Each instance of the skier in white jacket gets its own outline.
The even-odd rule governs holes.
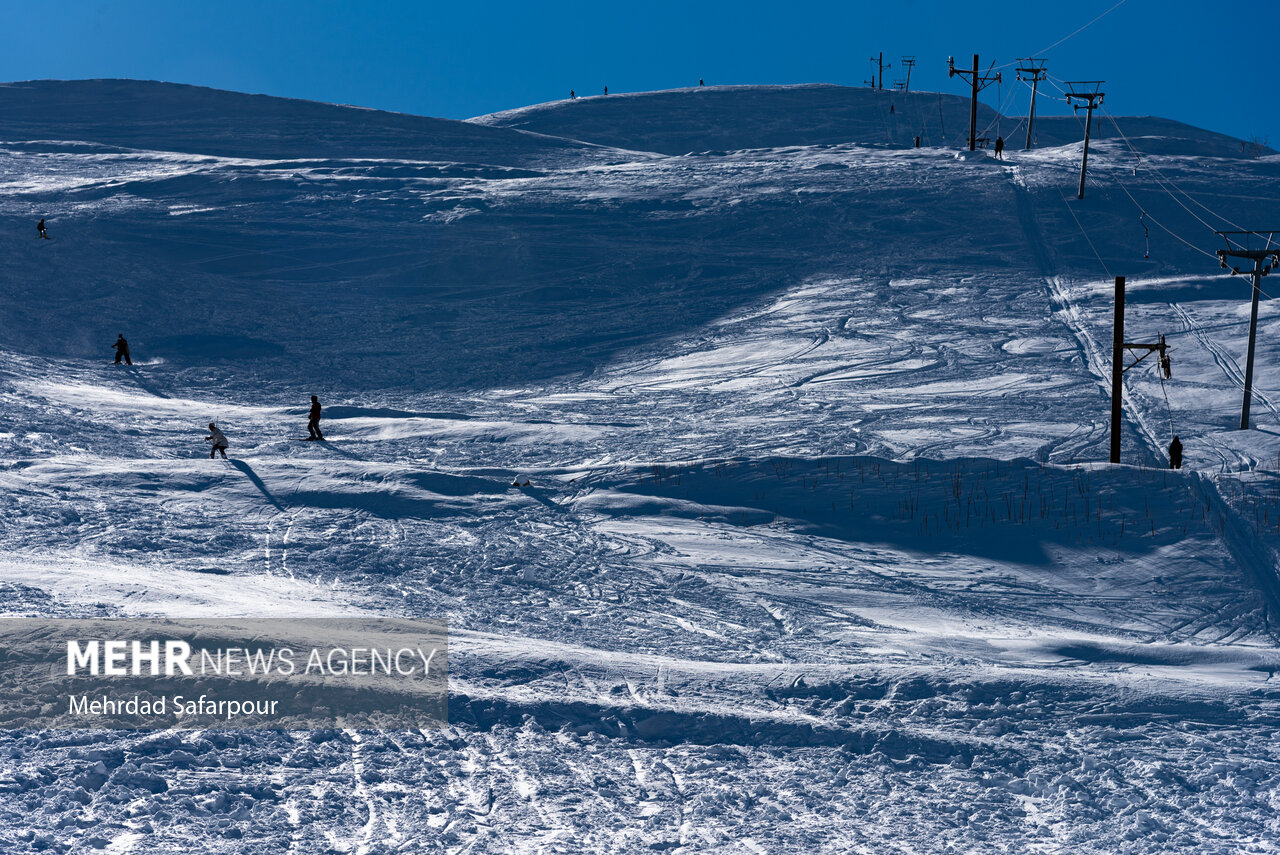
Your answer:
[[[214,459],[216,453],[221,453],[223,459],[227,459],[226,450],[229,444],[225,436],[217,427],[215,423],[209,423],[208,427],[211,435],[205,437],[206,441],[212,441],[213,445],[210,454],[210,459]]]

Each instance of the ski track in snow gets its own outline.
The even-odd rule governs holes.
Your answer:
[[[359,613],[449,619],[452,720],[435,731],[0,732],[0,848],[7,851],[289,852],[1265,852],[1277,847],[1276,547],[1280,546],[1280,421],[1275,318],[1264,304],[1253,432],[1236,433],[1247,305],[1190,250],[1154,240],[1153,261],[1140,261],[1131,202],[1104,177],[1125,174],[1132,156],[1112,139],[1097,143],[1097,183],[1072,211],[1112,269],[1133,271],[1127,339],[1167,334],[1175,348],[1173,382],[1138,368],[1126,377],[1125,466],[1106,467],[1111,291],[1063,198],[1079,146],[1010,153],[1007,165],[948,152],[824,144],[662,156],[558,143],[494,128],[489,153],[527,141],[502,161],[217,156],[46,143],[0,143],[5,217],[52,211],[50,247],[5,242],[14,262],[0,311],[17,331],[0,373],[0,571],[7,615],[323,616]],[[1275,202],[1275,163],[1196,155],[1200,141],[1149,139],[1162,172],[1236,219]],[[327,443],[297,442],[311,389],[325,400]],[[1124,179],[1163,223],[1186,226],[1147,176]],[[99,355],[121,326],[141,362],[118,370]],[[1161,470],[1169,421],[1187,444],[1188,472]],[[209,460],[199,437],[212,419],[229,434],[231,461]],[[208,288],[222,288],[243,316],[207,305]],[[1221,194],[1224,169],[1247,186],[1241,199]],[[254,234],[264,221],[279,231],[265,247]],[[155,251],[146,258],[128,237],[142,232]]]

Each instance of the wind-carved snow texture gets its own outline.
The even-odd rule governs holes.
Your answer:
[[[450,620],[451,724],[430,732],[2,732],[0,849],[7,851],[212,852],[1265,852],[1277,847],[1276,547],[1280,529],[1277,318],[1265,301],[1259,327],[1254,431],[1238,433],[1248,286],[1156,227],[1147,260],[1140,213],[1211,251],[1211,226],[1280,222],[1277,157],[1231,158],[1227,138],[1161,120],[1118,120],[1142,158],[1104,121],[1085,201],[1073,199],[1079,154],[1068,119],[1047,126],[1043,149],[958,159],[940,127],[910,123],[929,106],[957,134],[956,100],[915,94],[887,118],[888,94],[826,87],[743,87],[581,100],[457,123],[181,87],[102,81],[0,86],[4,355],[0,373],[0,571],[5,615],[388,615]],[[1162,384],[1147,362],[1126,377],[1125,466],[1106,466],[1112,273],[1129,275],[1128,341],[1170,337],[1175,379]],[[300,443],[310,393],[324,401],[327,443]],[[210,461],[200,436],[211,419],[229,436],[231,461]],[[1188,470],[1164,469],[1169,430],[1185,441]],[[133,343],[133,368],[106,365],[117,332]],[[46,216],[52,241],[32,234]]]

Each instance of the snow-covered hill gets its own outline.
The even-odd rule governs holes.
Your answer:
[[[589,146],[482,127],[467,123],[337,105],[158,82],[108,79],[81,81],[28,81],[0,85],[0,102],[3,106],[0,133],[6,140],[93,143],[111,147],[248,159],[359,159],[390,160],[406,158],[450,164],[480,166],[522,166],[564,156],[590,160]]]
[[[483,126],[513,128],[616,147],[675,155],[697,152],[846,144],[883,148],[913,147],[918,136],[922,146],[959,146],[967,142],[970,104],[967,97],[927,92],[903,92],[818,84],[782,86],[711,86],[655,92],[600,94],[551,102],[479,117],[470,121]],[[1153,153],[1193,150],[1202,155],[1242,156],[1239,139],[1160,118],[1117,119],[1138,150]],[[1004,134],[1011,148],[1022,148],[1026,132],[1023,117],[1002,115],[980,103],[977,118],[978,135],[992,141]],[[1043,115],[1036,120],[1036,145],[1051,147],[1079,141],[1083,135],[1081,120]],[[1097,118],[1096,139],[1118,138],[1117,124]],[[1045,99],[1056,94],[1046,88]]]
[[[1147,120],[1116,120],[1143,155],[1109,134],[1093,149],[1087,198],[1076,201],[1078,142],[994,158],[880,137],[886,94],[826,87],[712,88],[578,101],[458,123],[159,84],[91,81],[0,86],[0,329],[0,583],[7,615],[396,615],[450,620],[451,726],[427,732],[0,732],[0,849],[7,851],[263,852],[758,851],[1086,852],[1269,851],[1280,838],[1272,796],[1280,781],[1277,604],[1280,325],[1269,300],[1262,306],[1254,432],[1237,432],[1248,286],[1215,266],[1213,227],[1280,223],[1280,158],[1231,158],[1225,137]],[[1175,378],[1165,383],[1145,363],[1126,378],[1125,465],[1106,465],[1111,274],[1131,277],[1128,341],[1169,335]],[[310,393],[325,401],[327,443],[300,443]],[[200,436],[212,418],[228,433],[232,461],[210,461]],[[1168,472],[1162,448],[1175,429],[1187,445],[1187,470]],[[956,99],[921,93],[892,114],[942,103],[949,135]],[[106,365],[117,332],[132,340],[135,367]]]

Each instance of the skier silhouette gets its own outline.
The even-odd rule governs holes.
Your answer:
[[[575,91],[571,89],[570,95],[570,99],[572,100],[576,99],[576,95]]]
[[[603,94],[607,96],[608,94],[608,89],[607,85],[605,85],[603,90]]]
[[[223,459],[227,459],[226,450],[228,446],[228,442],[224,434],[217,428],[216,424],[211,422],[208,426],[211,435],[205,437],[206,441],[212,441],[213,445],[210,454],[210,459],[214,459],[216,453],[220,453]]]
[[[890,109],[890,111],[889,111],[891,115],[895,114],[895,108],[893,104],[891,104]]]
[[[1183,447],[1178,436],[1175,435],[1172,440],[1169,446],[1170,469],[1181,469],[1183,460]]]
[[[995,143],[995,156],[999,159],[1003,159],[1004,141],[1002,137],[998,136]]]
[[[322,408],[316,395],[312,395],[309,416],[308,427],[309,435],[308,440],[324,440],[324,437],[320,429],[319,424],[321,416]]]
[[[37,225],[38,237],[46,239],[50,239],[47,233],[45,224],[45,220],[42,218]]]
[[[703,79],[700,78],[699,81],[699,87],[701,87],[705,85]]]
[[[113,346],[116,353],[114,362],[119,365],[122,360],[128,365],[132,365],[130,351],[128,343],[123,334],[119,334],[117,340]]]

